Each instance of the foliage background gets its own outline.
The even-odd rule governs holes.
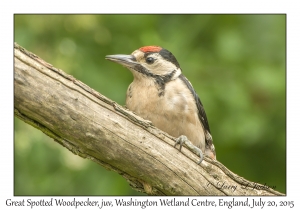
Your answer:
[[[70,74],[119,104],[124,105],[126,89],[132,80],[132,75],[125,68],[104,59],[107,54],[129,54],[139,47],[147,45],[159,45],[169,50],[175,55],[181,66],[186,77],[190,80],[201,99],[207,113],[217,153],[218,160],[235,173],[249,180],[270,186],[286,194],[286,15],[281,15],[14,15],[14,40],[19,44],[48,62]],[[117,173],[106,170],[95,163],[76,156],[37,130],[15,118],[14,147],[14,195],[141,195],[131,189],[126,181]]]

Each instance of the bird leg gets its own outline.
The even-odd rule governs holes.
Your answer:
[[[202,150],[191,143],[186,136],[182,135],[180,136],[176,139],[176,141],[174,146],[175,148],[178,143],[180,145],[179,150],[180,151],[181,151],[182,145],[185,144],[188,148],[190,150],[194,153],[200,157],[200,159],[197,164],[200,164],[203,160],[204,156]]]

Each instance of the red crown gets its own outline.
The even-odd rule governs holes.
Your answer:
[[[145,53],[148,52],[160,52],[158,51],[162,50],[162,48],[158,46],[144,46],[146,47],[142,47],[138,50],[140,50]]]

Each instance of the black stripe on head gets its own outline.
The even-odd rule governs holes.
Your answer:
[[[150,77],[154,79],[156,84],[157,84],[159,94],[158,92],[159,97],[164,95],[165,85],[167,83],[171,80],[176,72],[176,70],[174,70],[170,73],[165,75],[156,75],[148,71],[146,68],[139,64],[137,64],[133,67],[133,71],[134,70],[141,73],[142,74],[148,77]]]
[[[180,68],[180,66],[174,55],[172,53],[165,49],[163,49],[159,51],[159,54],[166,60],[172,63],[178,68]]]
[[[140,64],[135,64],[132,69],[140,73],[150,77],[155,77],[153,76],[155,75],[150,72],[144,67]]]

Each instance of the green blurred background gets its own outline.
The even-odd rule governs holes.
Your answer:
[[[270,186],[276,186],[276,190],[286,194],[286,15],[281,15],[14,15],[14,41],[48,62],[70,74],[119,104],[124,105],[126,90],[132,79],[131,73],[121,66],[104,59],[105,55],[114,54],[129,54],[140,47],[147,45],[159,45],[169,50],[175,55],[181,66],[185,75],[191,82],[203,102],[209,121],[217,153],[217,159],[233,172],[249,180]],[[116,173],[105,169],[93,162],[74,155],[38,130],[15,118],[14,159],[14,195],[141,195],[130,188],[125,179]]]

